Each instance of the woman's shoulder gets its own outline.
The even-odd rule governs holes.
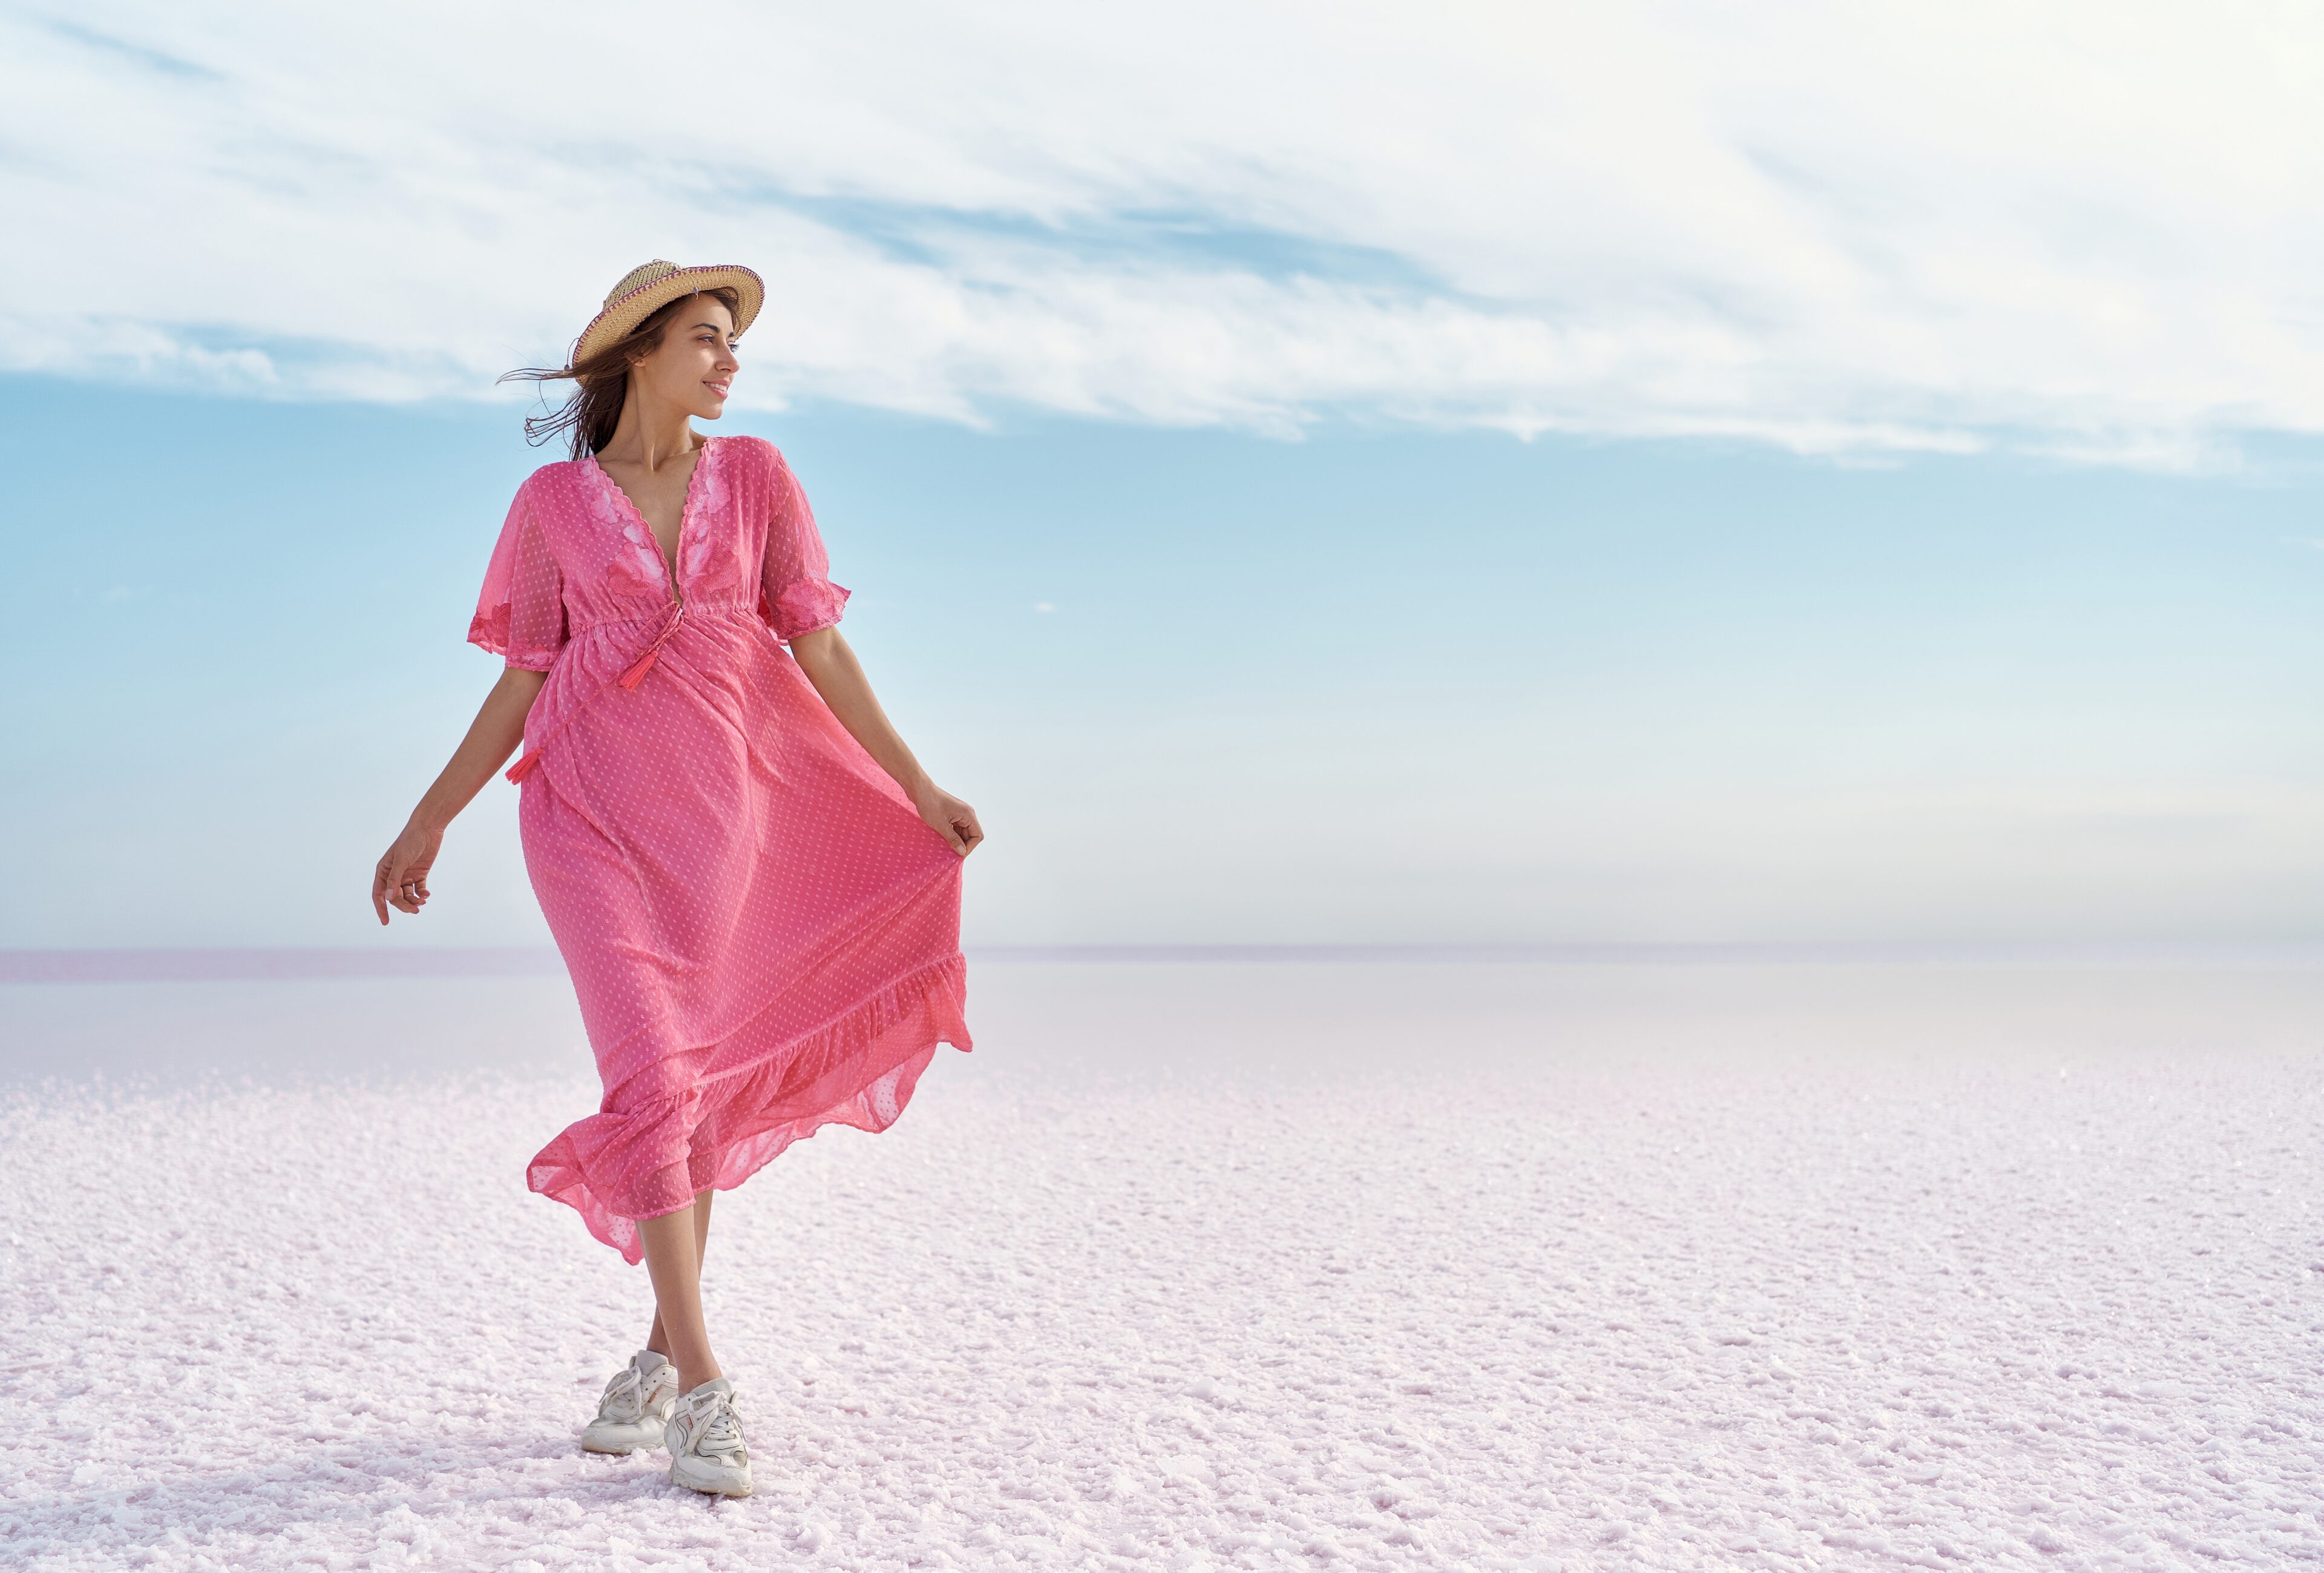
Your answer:
[[[578,477],[584,469],[594,466],[594,459],[587,458],[551,461],[541,465],[533,470],[523,485],[529,486],[570,480]]]
[[[785,466],[779,449],[769,440],[755,435],[737,434],[713,439],[720,446],[722,458],[731,463],[738,461],[752,467],[777,471]]]
[[[586,458],[569,458],[542,464],[534,469],[519,486],[516,495],[519,500],[530,499],[537,503],[561,496],[570,495],[586,482],[585,471],[592,463]]]

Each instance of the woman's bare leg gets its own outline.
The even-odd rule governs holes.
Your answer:
[[[700,1299],[700,1264],[706,1244],[712,1191],[698,1192],[693,1208],[637,1222],[657,1302],[657,1315],[647,1347],[663,1355],[677,1366],[681,1394],[723,1374],[710,1349]]]
[[[694,1209],[696,1271],[698,1274],[706,1246],[712,1202],[715,1192],[706,1190],[696,1195]],[[645,1347],[669,1358],[669,1349],[658,1303],[655,1316]]]

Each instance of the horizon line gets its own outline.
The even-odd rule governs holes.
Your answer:
[[[1074,944],[977,944],[962,948],[968,959],[992,964],[1462,964],[1607,966],[2053,964],[2324,963],[2324,939],[2261,941],[2125,940],[1356,942],[1105,942]],[[557,976],[566,968],[553,946],[394,946],[385,947],[202,947],[0,948],[0,984],[327,980],[373,977]]]

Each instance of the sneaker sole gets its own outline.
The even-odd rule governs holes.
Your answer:
[[[659,1450],[665,1446],[664,1439],[659,1437],[630,1442],[622,1442],[602,1438],[594,1438],[586,1432],[579,1442],[583,1450],[607,1456],[627,1456],[639,1452]]]
[[[674,1468],[669,1477],[671,1484],[705,1494],[715,1494],[731,1498],[747,1497],[752,1494],[752,1485],[747,1479],[738,1484],[729,1481],[715,1483],[701,1483],[682,1477]]]

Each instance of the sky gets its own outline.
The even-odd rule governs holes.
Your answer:
[[[0,629],[12,877],[0,945],[545,943],[499,782],[456,825],[427,914],[376,931],[367,869],[466,726],[496,665],[459,641],[508,495],[536,463],[501,371],[558,361],[613,280],[649,255],[754,266],[770,285],[724,422],[781,444],[816,503],[858,650],[906,737],[992,833],[967,882],[971,942],[2276,939],[2324,939],[2324,736],[2314,702],[2324,562],[2324,125],[2312,100],[2324,24],[2289,6],[1344,6],[701,8],[658,33],[613,7],[195,8],[100,5],[0,9],[0,192],[18,237],[0,256],[0,438],[21,605]]]

